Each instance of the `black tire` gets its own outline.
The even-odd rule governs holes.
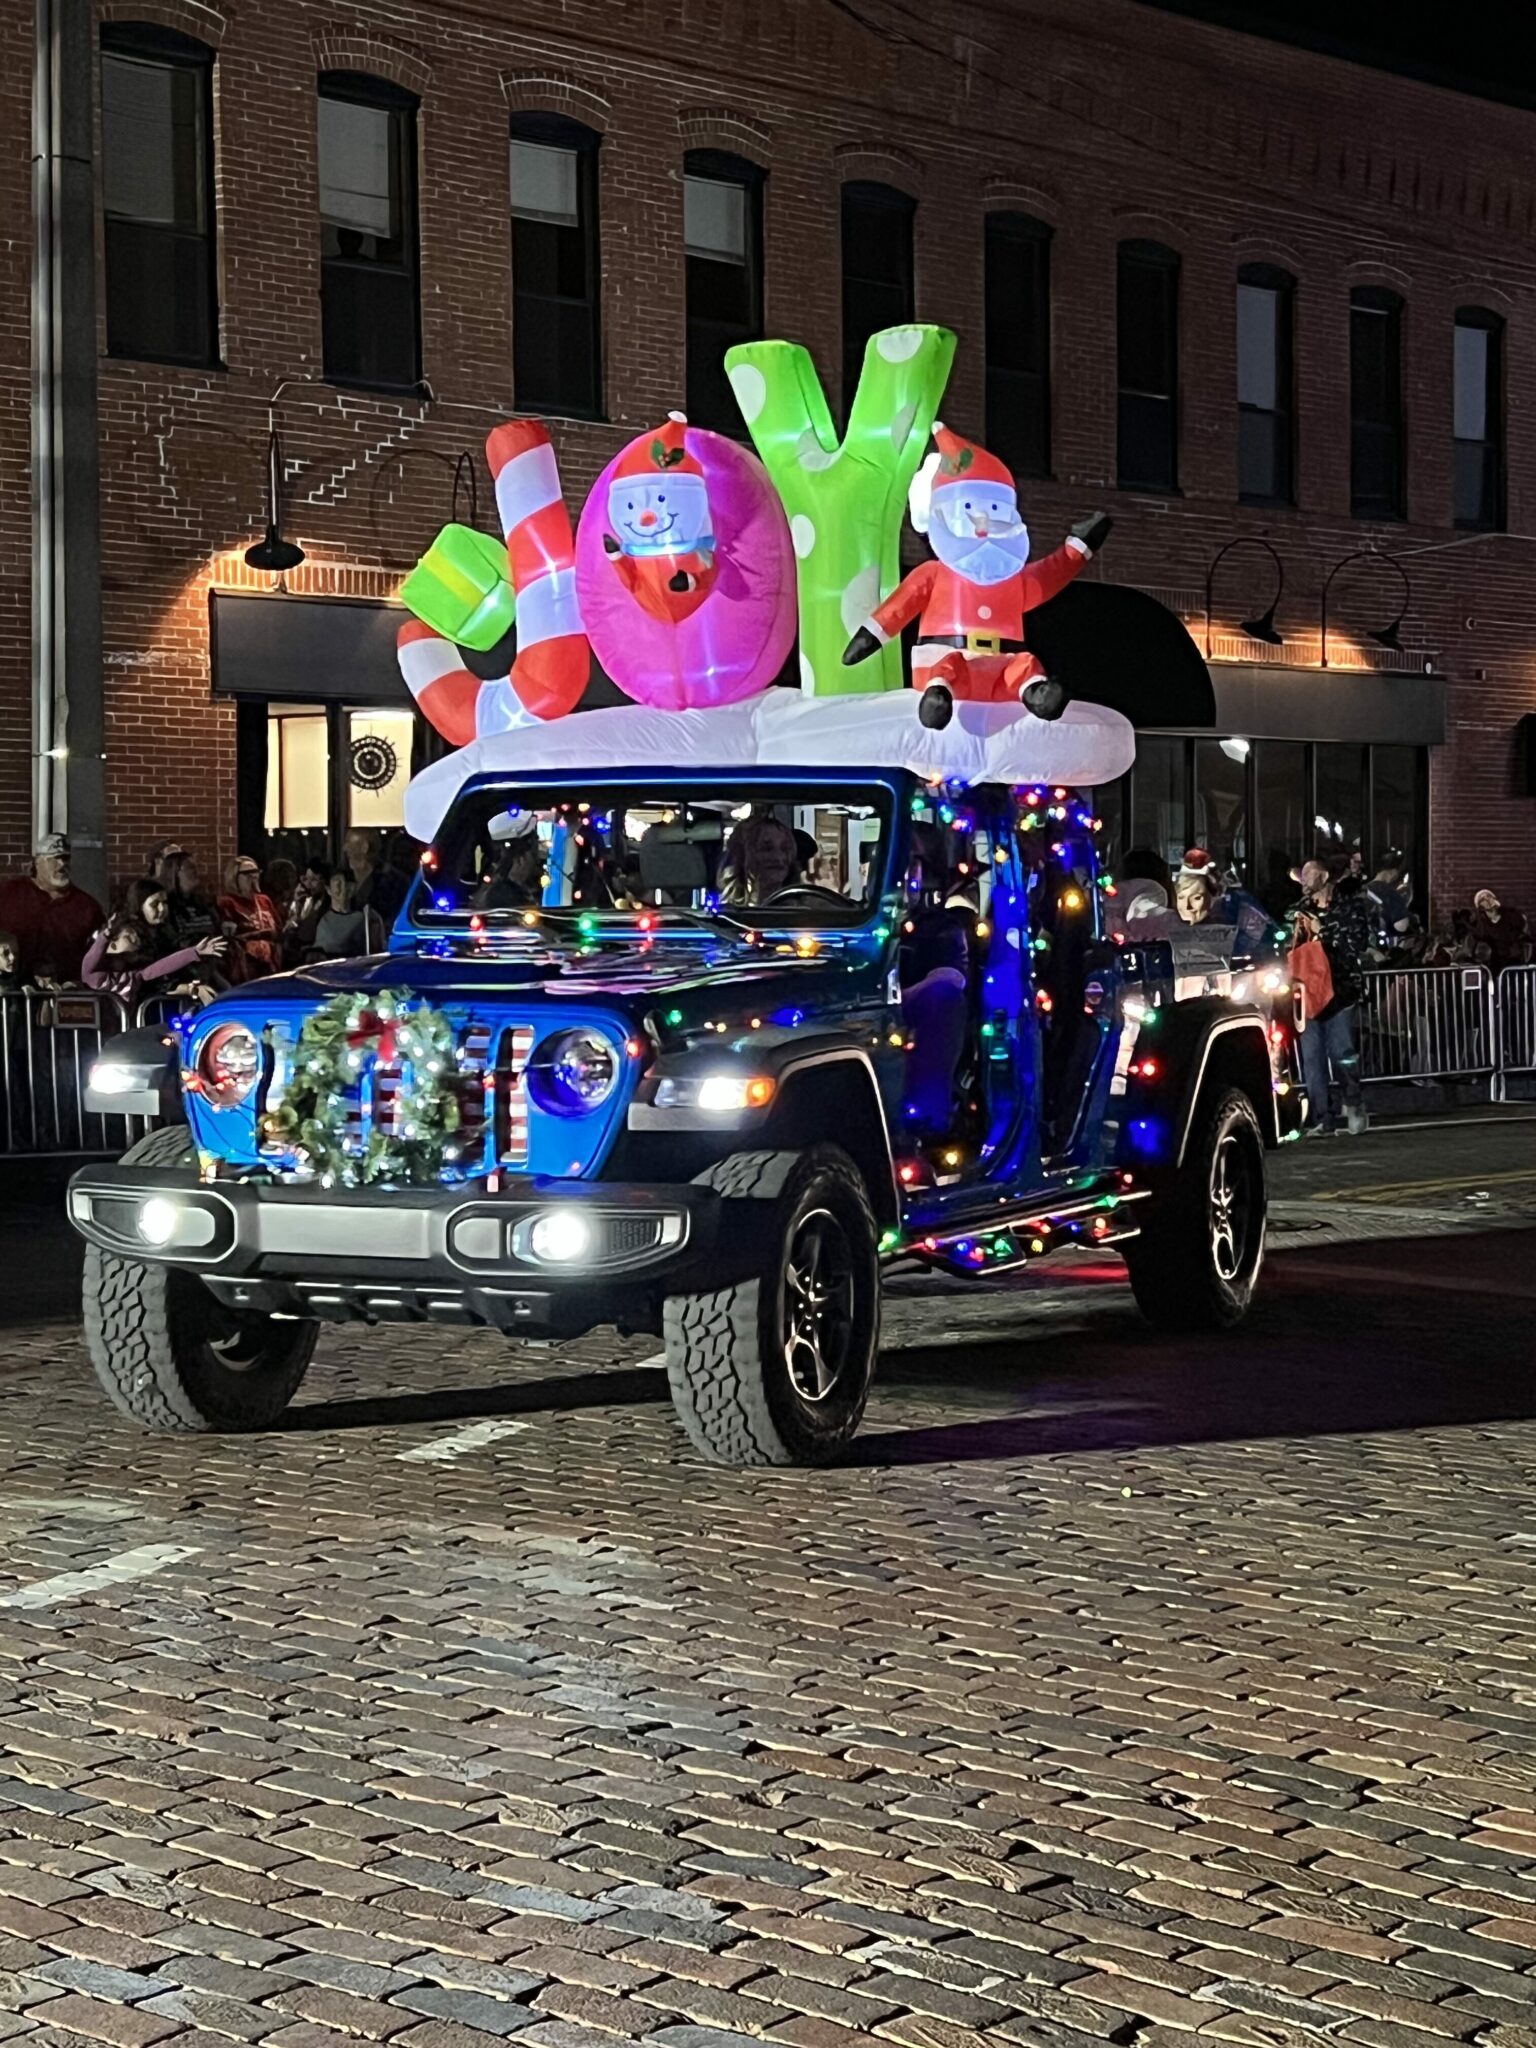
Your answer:
[[[247,1432],[268,1428],[282,1415],[303,1379],[315,1347],[319,1327],[314,1321],[279,1321],[263,1314],[224,1309],[193,1272],[121,1258],[88,1244],[84,1270],[84,1323],[88,1351],[98,1379],[115,1407],[130,1420],[157,1432]],[[190,1156],[187,1130],[182,1127],[154,1131],[127,1151],[125,1162],[183,1164]]]
[[[1173,1180],[1151,1197],[1139,1237],[1126,1243],[1124,1253],[1135,1298],[1144,1316],[1156,1328],[1171,1331],[1223,1330],[1235,1326],[1246,1315],[1263,1258],[1267,1207],[1263,1142],[1250,1099],[1234,1088],[1203,1098],[1197,1106],[1182,1166]]]
[[[761,1205],[761,1222],[754,1226],[765,1249],[761,1275],[719,1290],[668,1297],[663,1322],[668,1375],[676,1412],[692,1443],[716,1462],[736,1466],[811,1465],[829,1462],[854,1435],[864,1411],[878,1350],[880,1300],[876,1226],[862,1178],[850,1158],[835,1146],[819,1145],[805,1151],[733,1154],[698,1179],[729,1199]]]

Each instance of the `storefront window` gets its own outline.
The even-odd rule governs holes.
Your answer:
[[[267,789],[264,824],[268,835],[326,826],[328,814],[329,749],[327,716],[324,707],[282,705],[268,709]]]
[[[1369,858],[1374,871],[1392,854],[1403,855],[1412,885],[1410,900],[1425,901],[1428,891],[1422,837],[1424,762],[1424,750],[1407,745],[1381,745],[1371,749],[1372,815]]]
[[[1302,742],[1265,740],[1254,743],[1257,828],[1252,887],[1269,912],[1279,916],[1296,900],[1297,890],[1289,871],[1305,857],[1311,836],[1307,795],[1306,748]]]
[[[1186,772],[1186,740],[1180,736],[1146,735],[1139,738],[1133,774],[1133,810],[1129,849],[1151,849],[1171,867],[1177,867],[1189,844]]]
[[[1359,856],[1363,862],[1365,851],[1365,749],[1357,744],[1328,742],[1316,745],[1315,796],[1313,844],[1316,857],[1329,860]]]
[[[1195,749],[1195,802],[1193,842],[1210,852],[1223,872],[1231,873],[1246,884],[1249,872],[1248,761],[1251,750],[1246,739],[1198,739]]]

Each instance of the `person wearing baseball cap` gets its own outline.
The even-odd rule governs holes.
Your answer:
[[[70,879],[70,843],[63,833],[49,832],[36,838],[30,872],[0,883],[0,926],[14,934],[17,943],[18,969],[23,983],[65,984],[78,982],[87,948],[105,916],[100,903]]]

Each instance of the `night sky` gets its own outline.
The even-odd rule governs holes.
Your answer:
[[[1244,30],[1512,104],[1536,107],[1536,35],[1531,32],[1531,6],[1496,0],[1472,8],[1432,7],[1422,0],[1386,5],[1377,0],[1251,0],[1225,5],[1224,0],[1141,0],[1141,5]]]

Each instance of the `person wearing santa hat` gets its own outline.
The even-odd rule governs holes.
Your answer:
[[[912,685],[923,692],[919,714],[925,726],[941,730],[953,717],[954,700],[1020,701],[1038,718],[1059,718],[1069,696],[1061,682],[1050,678],[1024,643],[1024,614],[1057,595],[1107,539],[1113,522],[1101,511],[1076,523],[1063,546],[1031,565],[1028,531],[1020,514],[1014,480],[1005,466],[983,448],[935,422],[936,453],[928,457],[908,497],[915,529],[928,535],[937,557],[913,570],[859,628],[843,653],[846,666],[864,660],[920,614],[919,638],[912,655]]]
[[[648,612],[667,623],[681,623],[705,601],[716,576],[712,514],[702,466],[685,445],[686,415],[673,411],[661,427],[632,441],[621,454],[608,487],[608,519],[612,531],[603,535],[603,548],[628,589]]]

